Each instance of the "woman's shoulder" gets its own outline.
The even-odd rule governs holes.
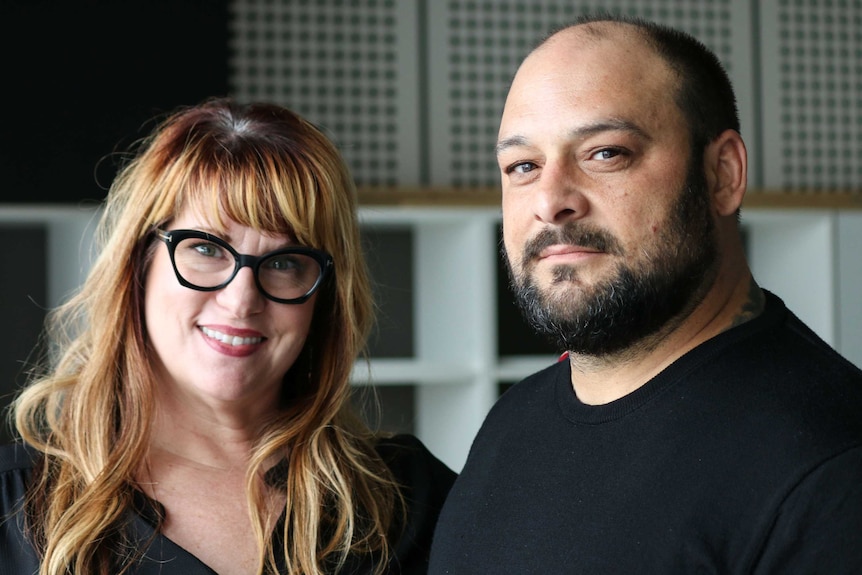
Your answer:
[[[396,481],[402,488],[402,493],[410,503],[440,508],[457,476],[455,472],[432,453],[417,437],[406,433],[380,438],[376,445],[376,450],[391,471]]]
[[[403,484],[410,486],[417,482],[424,484],[427,479],[437,482],[447,491],[457,474],[438,458],[415,436],[408,434],[398,434],[379,438],[376,444],[376,450],[398,480]]]
[[[0,446],[0,514],[6,515],[23,498],[38,455],[36,451],[31,447],[22,443],[13,443]]]
[[[400,485],[406,508],[406,526],[394,549],[394,556],[390,563],[389,573],[396,575],[423,575],[427,572],[431,543],[438,516],[448,493],[457,475],[438,458],[415,436],[403,434],[380,438],[376,445],[377,452],[392,471],[395,480]]]
[[[16,442],[0,446],[0,475],[13,474],[30,474],[37,458],[37,451],[25,443]]]
[[[19,442],[0,446],[0,515],[3,519],[0,523],[0,559],[3,563],[0,567],[0,573],[36,573],[39,568],[39,560],[25,533],[22,509],[26,494],[27,484],[39,453],[29,446]]]
[[[37,456],[37,452],[27,445],[20,443],[13,443],[0,446],[0,515],[5,516],[17,510],[26,493],[27,487]]]

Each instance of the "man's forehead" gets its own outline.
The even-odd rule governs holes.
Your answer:
[[[597,40],[594,34],[586,44],[580,41],[581,31],[544,46],[532,61],[527,61],[514,80],[506,100],[498,131],[497,153],[524,145],[535,137],[566,136],[567,141],[582,139],[591,134],[624,131],[646,139],[657,133],[680,129],[685,131],[685,121],[674,96],[678,87],[679,77],[655,49],[643,50],[645,41],[640,31],[635,31],[641,38],[632,38],[631,25],[614,25],[614,31]],[[615,38],[626,38],[619,43]],[[622,35],[614,35],[621,29]]]
[[[533,51],[538,53],[547,48],[551,48],[561,43],[566,44],[578,44],[584,46],[589,46],[609,41],[616,43],[637,43],[644,44],[648,42],[646,33],[638,27],[630,23],[610,21],[597,21],[571,26],[560,30],[550,36]]]
[[[634,85],[666,95],[678,87],[678,75],[664,58],[656,51],[643,31],[631,24],[614,22],[601,22],[580,25],[565,29],[552,36],[525,59],[515,75],[507,97],[504,109],[522,96],[533,101],[541,90],[557,91],[590,86],[601,89],[613,88],[613,83],[622,89]]]

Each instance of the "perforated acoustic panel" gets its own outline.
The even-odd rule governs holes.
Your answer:
[[[765,186],[773,189],[782,188],[800,191],[827,193],[862,188],[862,0],[825,0],[817,2],[793,0],[765,0],[761,6],[763,70],[763,139]]]
[[[502,0],[230,0],[230,83],[232,94],[243,100],[271,100],[291,107],[325,129],[341,147],[359,185],[496,186],[499,179],[493,152],[500,114],[510,80],[521,60],[541,37],[585,12],[608,11],[648,18],[687,30],[715,50],[727,67],[738,93],[743,130],[752,151],[757,149],[753,118],[751,26],[752,5],[749,0],[533,0],[529,2]],[[753,162],[749,180],[757,182],[757,162]]]
[[[358,183],[368,185],[413,185],[418,184],[420,135],[417,100],[419,60],[418,59],[417,0],[232,0],[230,6],[229,36],[231,94],[241,100],[267,100],[290,107],[321,127],[338,144]]]
[[[462,0],[428,2],[430,96],[431,174],[432,184],[459,186],[495,186],[500,181],[493,151],[496,138],[499,118],[511,79],[519,63],[534,45],[550,31],[571,22],[581,14],[603,11],[643,17],[680,28],[693,34],[717,53],[727,68],[738,94],[743,131],[751,138],[756,137],[750,128],[753,124],[752,67],[750,4],[745,0],[611,0],[585,1],[563,0],[534,0],[529,2],[501,0],[472,1]]]

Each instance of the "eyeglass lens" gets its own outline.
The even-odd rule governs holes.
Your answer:
[[[191,237],[182,239],[176,244],[174,254],[174,263],[178,272],[187,282],[202,288],[210,288],[218,286],[228,281],[234,273],[236,262],[234,255],[221,245],[201,238]],[[261,261],[257,268],[257,276],[261,286],[266,293],[277,298],[288,299],[299,298],[308,293],[323,274],[320,265],[316,259],[306,254],[283,252],[274,252],[271,256]]]

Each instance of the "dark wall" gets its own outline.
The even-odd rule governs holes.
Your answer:
[[[67,204],[103,199],[116,171],[117,152],[122,152],[152,127],[151,119],[182,105],[194,104],[205,98],[228,94],[227,0],[148,0],[94,1],[72,0],[0,0],[0,81],[3,87],[0,126],[0,210],[4,203]],[[23,226],[10,221],[0,226],[0,245],[16,245],[16,250],[0,250],[0,312],[7,322],[0,340],[0,440],[8,439],[5,406],[23,382],[43,323],[46,285],[46,230],[39,226]]]
[[[59,0],[1,0],[0,5],[0,76],[3,86],[3,118],[0,124],[0,203],[74,203],[82,199],[103,199],[117,167],[111,153],[123,150],[152,127],[151,118],[181,105],[193,104],[209,96],[225,95],[228,91],[227,0],[133,0],[111,1]]]
[[[25,382],[27,370],[31,368],[38,355],[36,348],[45,315],[43,303],[46,299],[46,229],[40,225],[7,225],[0,225],[0,246],[15,246],[15,249],[0,249],[0,268],[3,278],[0,282],[0,311],[4,320],[4,327],[0,332],[0,419],[0,441],[5,442],[11,437],[10,428],[7,424],[6,407],[16,392]],[[27,273],[20,273],[21,269],[28,269]]]

